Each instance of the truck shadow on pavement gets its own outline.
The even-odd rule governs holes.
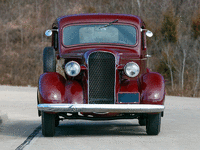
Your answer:
[[[145,126],[138,126],[140,125],[134,122],[132,123],[131,124],[129,120],[127,122],[123,120],[123,122],[119,121],[83,121],[78,120],[74,121],[68,120],[60,123],[60,125],[55,129],[56,131],[55,137],[67,137],[88,136],[100,136],[121,135],[125,135],[127,136],[132,135],[130,136],[136,135],[134,136],[141,135],[147,135],[146,133]],[[2,123],[0,126],[0,134],[5,136],[28,137],[38,126],[42,126],[40,120],[34,121],[29,121],[24,120],[20,121],[7,121],[6,123]],[[43,137],[43,135],[38,135],[40,136],[38,137]],[[39,134],[43,133],[39,132]]]
[[[56,133],[55,137],[70,136],[68,137],[85,136],[100,136],[121,135],[125,135],[127,136],[132,135],[130,136],[136,135],[134,136],[143,135],[147,135],[146,133],[145,126],[138,126],[140,125],[136,123],[132,123],[124,121],[123,122],[117,121],[93,121],[90,122],[86,121],[81,121],[83,122],[73,123],[74,122],[63,123],[56,128]]]

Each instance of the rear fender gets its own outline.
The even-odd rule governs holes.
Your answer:
[[[164,105],[165,95],[165,87],[164,80],[163,76],[158,73],[154,72],[150,72],[141,76],[139,80],[139,88],[141,95],[140,93],[141,103],[144,104],[153,104]]]

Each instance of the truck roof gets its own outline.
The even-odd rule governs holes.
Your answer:
[[[55,23],[53,24],[56,25],[62,26],[66,24],[84,23],[92,23],[96,22],[98,23],[103,22],[101,23],[111,22],[117,19],[118,19],[119,24],[121,22],[125,23],[130,24],[140,25],[144,23],[143,22],[140,17],[134,15],[126,14],[116,14],[98,13],[92,13],[88,14],[78,14],[62,16],[57,18]]]

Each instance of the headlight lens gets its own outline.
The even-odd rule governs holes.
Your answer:
[[[65,66],[65,71],[67,74],[68,75],[73,77],[78,75],[80,72],[80,66],[77,62],[73,61],[68,62]]]
[[[140,70],[140,69],[137,63],[131,62],[129,62],[129,64],[128,62],[124,68],[125,74],[129,77],[135,77],[139,74]]]

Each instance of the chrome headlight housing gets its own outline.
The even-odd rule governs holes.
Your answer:
[[[80,66],[77,62],[73,61],[68,62],[65,66],[65,70],[66,74],[73,77],[78,75],[79,74],[81,69],[80,70]]]
[[[139,65],[137,63],[133,62],[130,62],[126,64],[124,68],[125,74],[129,77],[135,77],[139,74],[140,70]]]

